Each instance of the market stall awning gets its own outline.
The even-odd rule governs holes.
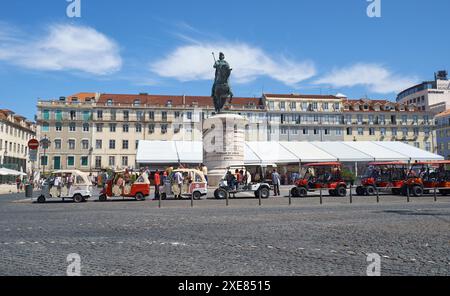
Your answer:
[[[5,176],[25,176],[28,175],[22,172],[17,171],[5,168],[0,168],[0,175]]]
[[[157,164],[178,163],[178,156],[177,149],[176,145],[174,141],[140,141],[139,144],[137,154],[137,163],[146,164]]]
[[[444,157],[415,147],[404,143],[398,142],[373,142],[379,146],[406,156],[410,162],[419,161],[427,161],[440,160],[444,160]]]
[[[337,161],[337,158],[321,149],[319,149],[315,146],[309,142],[280,142],[280,145],[285,148],[296,156],[299,162],[305,163],[312,162],[320,162]]]
[[[202,163],[203,157],[203,143],[199,141],[176,141],[175,144],[178,157],[178,161],[183,164],[183,163],[190,164],[198,164]]]

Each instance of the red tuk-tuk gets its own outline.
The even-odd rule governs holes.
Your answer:
[[[311,192],[323,189],[328,190],[330,195],[343,197],[347,195],[347,185],[342,176],[342,164],[339,162],[332,162],[328,163],[314,163],[305,165],[302,169],[303,178],[296,182],[296,186],[290,190],[293,197],[304,197],[308,195],[308,192]]]
[[[150,194],[150,182],[147,174],[146,173],[136,176],[136,180],[132,182],[132,173],[124,172],[114,172],[113,176],[107,181],[105,189],[104,188],[100,194],[99,199],[101,201],[105,201],[109,198],[116,197],[133,198],[139,201],[145,200]]]
[[[367,172],[361,181],[361,185],[356,188],[357,195],[368,195],[370,196],[376,194],[377,190],[381,189],[384,190],[391,190],[393,194],[397,195],[400,194],[403,187],[407,178],[406,177],[407,168],[408,164],[401,162],[373,162],[369,163]]]
[[[415,196],[420,196],[424,193],[428,193],[429,191],[435,189],[439,189],[439,192],[443,195],[450,194],[450,171],[446,170],[446,166],[450,166],[450,161],[440,161],[418,162],[414,163],[411,168],[405,186],[408,186],[411,193]]]

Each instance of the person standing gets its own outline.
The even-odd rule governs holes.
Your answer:
[[[177,191],[175,195],[175,198],[177,198],[181,199],[182,195],[181,195],[182,193],[183,177],[181,172],[179,171],[177,171],[174,175],[174,181],[177,187]]]
[[[21,180],[19,176],[16,178],[17,193],[19,193],[20,192]]]
[[[279,174],[276,169],[274,169],[272,175],[272,181],[274,188],[274,196],[280,196],[280,192],[281,178]]]
[[[160,194],[160,192],[159,188],[161,184],[161,180],[159,172],[157,169],[154,175],[155,194],[155,199],[158,199]]]
[[[201,167],[201,171],[202,171],[206,181],[208,184],[208,169],[202,162]]]

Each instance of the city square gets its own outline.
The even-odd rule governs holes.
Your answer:
[[[283,285],[277,278],[301,287],[298,277],[450,277],[450,78],[447,58],[450,44],[443,38],[450,9],[448,0],[435,0],[433,4],[404,0],[238,1],[211,3],[204,1],[131,1],[46,0],[41,2],[3,1],[0,8],[0,66],[0,264],[0,277],[141,277],[158,282],[166,292],[219,294],[221,278],[233,287],[220,292],[276,292]]]
[[[325,197],[321,206],[318,196],[293,200],[290,207],[287,188],[282,188],[283,197],[263,200],[260,207],[257,199],[251,198],[230,199],[228,208],[225,201],[211,199],[195,202],[192,209],[189,200],[165,200],[158,209],[158,201],[150,200],[143,202],[117,200],[103,203],[94,200],[83,204],[68,202],[54,202],[43,205],[32,203],[21,195],[1,195],[0,200],[0,229],[1,275],[65,275],[68,264],[66,257],[73,252],[81,256],[81,275],[106,275],[181,276],[185,275],[222,276],[238,275],[245,276],[366,275],[368,254],[375,253],[381,255],[381,276],[399,275],[448,276],[450,272],[449,241],[450,206],[448,197],[439,197],[435,203],[432,196],[411,199],[409,204],[404,197],[380,196],[380,204],[372,197],[355,197],[352,204],[345,198]]]

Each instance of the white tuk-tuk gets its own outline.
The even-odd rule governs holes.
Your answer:
[[[40,195],[37,200],[38,203],[45,203],[47,199],[54,199],[58,198],[65,199],[72,199],[77,203],[84,202],[88,199],[93,196],[93,186],[88,174],[77,170],[59,170],[52,173],[50,178],[46,182],[44,186]],[[55,185],[55,181],[57,177],[60,182],[56,187]],[[67,181],[70,176],[73,181],[70,185]]]
[[[202,172],[198,170],[194,169],[177,169],[179,170],[174,170],[164,183],[160,188],[161,199],[172,198],[176,197],[181,198],[193,198],[197,200],[201,199],[205,199],[207,195],[207,182]],[[184,181],[179,185],[175,183],[174,177],[176,172],[180,172]]]

